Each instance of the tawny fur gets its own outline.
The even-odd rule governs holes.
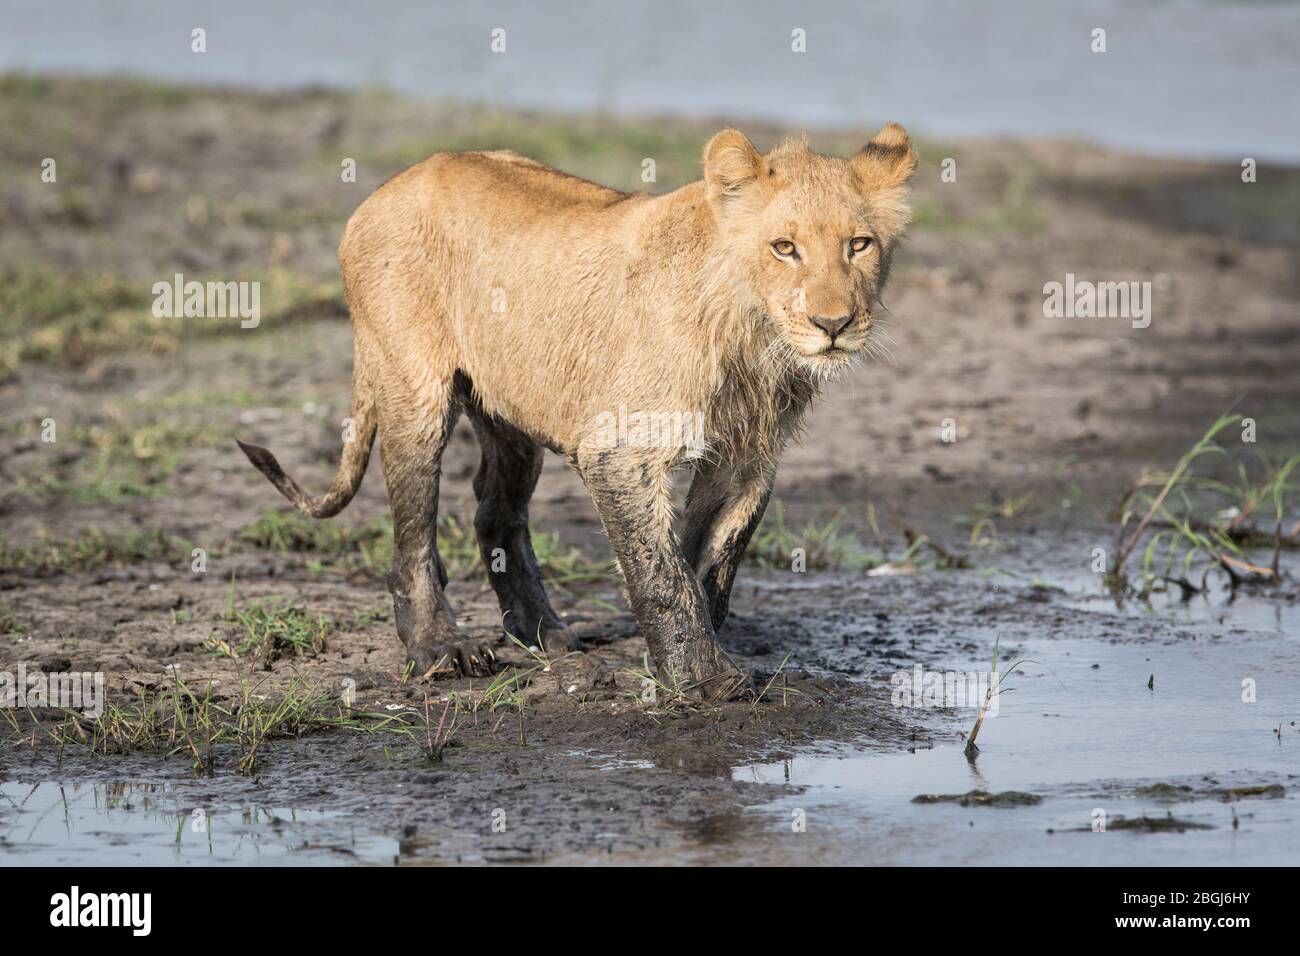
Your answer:
[[[471,413],[482,440],[546,447],[565,456],[588,484],[626,578],[629,597],[660,671],[679,684],[698,684],[734,670],[712,639],[722,623],[737,560],[766,504],[779,454],[799,426],[818,385],[868,350],[872,311],[907,219],[906,184],[916,161],[905,130],[889,123],[856,157],[846,160],[815,154],[802,142],[789,142],[762,156],[738,130],[723,130],[704,148],[704,179],[662,196],[618,192],[553,170],[509,151],[436,155],[394,177],[366,200],[349,221],[340,246],[340,262],[357,341],[352,406],[356,439],[347,445],[331,491],[318,499],[307,496],[263,448],[241,445],[254,463],[299,508],[320,518],[340,511],[359,486],[377,428],[397,533],[397,561],[390,582],[399,605],[399,632],[419,665],[460,637],[440,589],[445,577],[431,544],[440,454],[459,410]],[[606,423],[621,413],[703,413],[704,448],[611,446]],[[483,481],[496,497],[482,523],[508,537],[527,564],[526,497],[533,489]],[[671,527],[668,474],[684,462],[696,467],[681,547]],[[544,599],[515,599],[518,583],[497,587],[504,608],[548,631],[562,628]],[[813,321],[840,318],[849,322],[835,337]],[[507,467],[485,449],[484,473]],[[495,520],[493,508],[512,510],[511,524]],[[849,249],[855,236],[870,240],[864,251]],[[789,257],[774,251],[777,241],[792,243]],[[689,604],[685,619],[665,608]]]

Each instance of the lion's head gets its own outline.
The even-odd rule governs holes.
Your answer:
[[[717,133],[704,149],[706,192],[718,226],[718,241],[723,254],[775,330],[774,346],[786,359],[821,377],[846,366],[867,345],[873,308],[884,285],[893,249],[909,218],[905,186],[917,164],[910,140],[902,126],[888,123],[857,155],[847,160],[816,154],[803,142],[789,142],[763,156],[741,132],[730,128]]]

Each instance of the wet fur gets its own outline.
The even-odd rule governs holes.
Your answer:
[[[347,224],[339,258],[354,326],[353,441],[347,442],[331,490],[316,499],[303,492],[265,448],[239,443],[251,461],[302,512],[323,518],[341,511],[358,489],[377,433],[395,528],[395,561],[389,578],[399,635],[420,674],[491,672],[492,648],[465,640],[443,593],[446,580],[434,539],[441,455],[458,414],[470,415],[482,449],[475,525],[486,567],[504,555],[505,570],[488,573],[512,633],[555,650],[576,648],[547,600],[528,532],[528,502],[539,475],[544,447],[561,454],[579,471],[593,498],[625,580],[627,594],[661,681],[707,698],[733,693],[746,678],[717,645],[738,563],[767,504],[781,451],[798,429],[820,382],[843,371],[854,356],[869,350],[870,315],[907,217],[904,186],[916,163],[906,132],[892,123],[850,161],[821,156],[796,141],[763,156],[736,130],[723,130],[704,148],[705,179],[663,196],[621,193],[556,171],[510,152],[438,154],[394,177],[365,201]],[[620,411],[703,412],[705,445],[694,458],[685,447],[609,446],[598,425]],[[685,463],[694,469],[681,542],[672,527],[669,472]],[[834,354],[811,317],[852,315]],[[804,251],[797,263],[778,260],[769,249],[777,233],[790,234]],[[841,254],[846,235],[867,229],[875,242],[864,259]]]

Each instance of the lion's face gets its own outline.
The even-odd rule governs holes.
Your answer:
[[[890,124],[860,153],[849,161],[818,155],[802,144],[786,144],[763,157],[738,131],[726,130],[715,136],[705,151],[706,181],[726,254],[734,258],[766,317],[774,325],[774,352],[820,376],[845,367],[868,345],[873,308],[885,282],[892,250],[908,219],[904,188],[916,162],[903,128]]]

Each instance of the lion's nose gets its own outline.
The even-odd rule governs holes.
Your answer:
[[[849,325],[853,318],[852,314],[835,318],[815,316],[809,316],[810,321],[817,327],[824,331],[833,340],[845,328]]]

